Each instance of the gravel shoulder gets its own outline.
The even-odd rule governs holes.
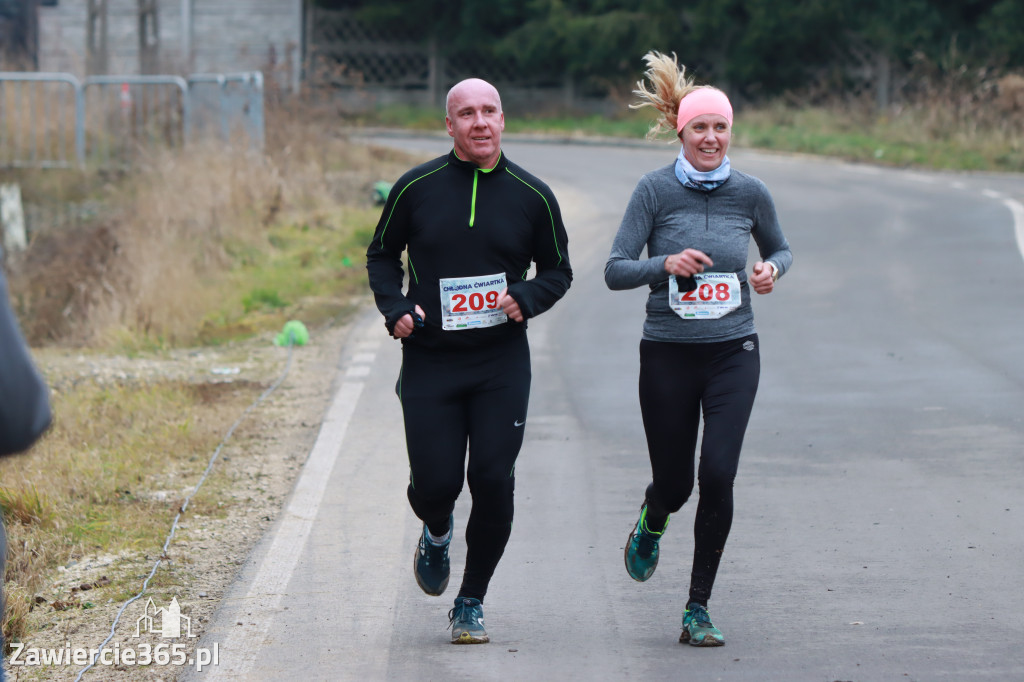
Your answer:
[[[120,662],[96,665],[81,678],[87,680],[174,680],[182,668],[171,661],[192,659],[197,640],[254,545],[278,515],[317,436],[324,412],[330,401],[344,339],[351,325],[345,321],[310,330],[310,343],[292,350],[273,346],[274,333],[217,348],[183,349],[155,356],[133,358],[44,348],[34,354],[48,376],[71,382],[87,378],[126,381],[168,377],[198,383],[238,382],[247,384],[254,400],[260,394],[251,387],[269,388],[281,379],[280,385],[244,416],[245,409],[219,410],[224,435],[239,418],[237,429],[226,441],[213,467],[227,514],[217,518],[184,512],[165,556],[157,546],[119,554],[85,556],[58,569],[47,592],[38,596],[40,606],[29,615],[34,633],[18,659],[31,664],[33,648],[40,657],[43,650],[66,651],[67,659],[59,664],[13,665],[9,658],[3,665],[10,680],[72,680],[86,664],[67,663],[77,649],[95,649],[110,635],[115,618],[123,610],[108,646]],[[145,627],[154,609],[171,608],[170,599],[176,599],[181,613],[182,636],[171,640]],[[159,560],[159,565],[144,596],[130,604],[110,598],[108,583],[127,577],[137,582],[137,593]],[[60,610],[54,606],[69,593],[93,607]],[[197,481],[181,481],[184,493],[193,491]],[[123,655],[131,649],[138,659],[126,663]],[[168,534],[174,521],[173,505],[168,516]],[[147,650],[152,664],[139,664]],[[170,660],[160,664],[161,646]]]

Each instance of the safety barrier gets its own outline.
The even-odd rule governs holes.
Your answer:
[[[103,167],[130,166],[137,154],[157,146],[180,147],[189,139],[189,101],[188,84],[183,78],[175,76],[92,76],[82,82],[85,103],[86,163]]]
[[[82,85],[73,75],[60,73],[16,73],[0,72],[0,167],[67,167],[85,162],[85,128],[82,120],[84,105]]]
[[[124,76],[91,76],[79,81],[73,74],[0,72],[0,168],[57,168],[77,166],[129,167],[138,154],[157,146],[180,147],[193,140],[215,137],[232,144],[241,136],[251,147],[262,151],[264,142],[264,82],[261,72],[230,74],[195,74],[186,78],[170,75]]]
[[[187,78],[188,88],[191,95],[191,121],[194,129],[199,136],[215,132],[222,140],[230,140],[236,132],[233,127],[241,123],[241,131],[255,148],[262,149],[265,137],[264,103],[263,98],[264,84],[262,72],[246,72],[231,74],[195,74]]]

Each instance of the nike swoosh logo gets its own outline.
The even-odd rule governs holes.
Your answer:
[[[521,422],[517,420],[514,422],[514,426],[516,427],[520,427],[524,425],[525,424],[525,420]]]

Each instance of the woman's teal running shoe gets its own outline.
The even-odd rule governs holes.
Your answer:
[[[478,599],[462,597],[456,597],[453,609],[449,612],[450,626],[452,630],[451,640],[453,644],[466,644],[485,643],[489,642],[489,638],[483,626],[483,617],[482,604]]]
[[[693,646],[724,646],[724,638],[720,630],[713,625],[706,607],[692,601],[684,612],[682,624],[682,633],[679,639],[680,643],[688,643]]]
[[[664,527],[658,532],[653,532],[648,529],[646,524],[647,512],[648,507],[646,501],[641,508],[640,516],[634,529],[630,534],[624,552],[624,559],[627,572],[635,581],[644,582],[652,576],[658,563],[659,553],[658,543],[668,524],[667,519]]]

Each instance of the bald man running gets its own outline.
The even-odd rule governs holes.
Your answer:
[[[484,80],[469,79],[454,85],[447,96],[446,127],[454,142],[453,151],[406,172],[392,188],[367,253],[369,283],[390,335],[402,342],[403,360],[396,390],[403,409],[410,474],[408,498],[414,513],[425,524],[415,552],[414,571],[418,585],[429,595],[442,595],[450,575],[449,548],[453,533],[453,509],[466,477],[473,498],[466,530],[466,564],[461,586],[449,616],[453,644],[489,642],[482,620],[482,605],[490,580],[507,544],[513,519],[514,467],[523,441],[531,378],[527,320],[551,308],[567,291],[573,278],[567,251],[567,237],[556,199],[546,184],[503,156],[500,143],[505,123],[498,91]],[[404,292],[403,250],[407,254],[408,286]],[[526,280],[532,262],[536,263],[536,276]]]

